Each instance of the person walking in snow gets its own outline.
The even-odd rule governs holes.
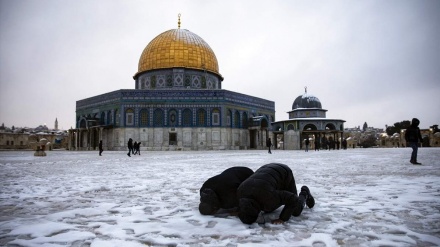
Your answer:
[[[98,148],[99,146],[99,156],[102,156],[103,148],[102,140],[100,140],[99,143]]]
[[[129,150],[127,154],[130,158],[131,156],[132,151],[133,153],[133,142],[132,138],[129,138],[129,140],[127,144],[128,148],[128,149]]]
[[[200,190],[200,197],[199,212],[203,215],[212,215],[216,213],[221,209],[229,210],[232,213],[236,212],[238,205],[238,201],[236,192],[239,185],[245,180],[253,174],[253,172],[250,168],[244,167],[232,167],[213,177],[212,177],[205,181]]]
[[[417,118],[413,118],[410,127],[406,130],[405,134],[405,138],[408,147],[409,145],[412,149],[411,157],[410,162],[411,163],[415,165],[420,165],[422,164],[417,161],[418,145],[418,141],[423,142],[423,141],[419,127],[420,122]]]
[[[310,142],[308,136],[307,139],[305,141],[305,152],[308,152]]]
[[[136,142],[138,143],[135,142],[134,150],[135,150],[134,154],[136,155],[136,154],[140,155],[140,148],[141,142]]]
[[[271,163],[262,166],[252,175],[238,186],[237,194],[239,202],[239,211],[238,216],[241,221],[246,224],[251,224],[257,221],[260,212],[271,212],[284,205],[278,219],[271,221],[275,224],[280,224],[289,220],[292,215],[296,217],[300,215],[303,209],[305,204],[310,208],[314,208],[315,201],[307,186],[302,186],[301,191],[298,196],[295,182],[293,174],[290,168],[286,165],[278,163]]]
[[[138,144],[136,141],[135,141],[133,145],[133,149],[132,154],[136,155],[137,153],[136,152]]]

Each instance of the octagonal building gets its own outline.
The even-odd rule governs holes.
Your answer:
[[[305,93],[296,97],[292,105],[292,110],[288,112],[289,116],[289,120],[284,120],[271,123],[273,128],[272,134],[275,136],[274,140],[281,140],[282,145],[278,148],[289,150],[297,150],[305,148],[305,140],[309,139],[311,148],[318,150],[321,149],[331,149],[337,146],[338,150],[343,137],[344,125],[345,120],[339,119],[332,119],[326,118],[326,114],[327,110],[322,108],[321,101],[316,97],[307,93],[307,88],[305,88]]]
[[[76,101],[76,128],[69,131],[70,140],[69,145],[70,150],[94,150],[98,148],[99,140],[103,141],[104,150],[127,150],[127,143],[130,138],[137,142],[141,142],[141,150],[225,150],[248,149],[265,149],[265,139],[270,136],[271,123],[275,121],[275,103],[272,101],[222,89],[223,78],[220,73],[217,58],[210,46],[199,36],[186,29],[181,29],[179,20],[179,28],[166,31],[155,37],[145,48],[140,57],[137,71],[133,77],[135,82],[134,89],[123,89]]]

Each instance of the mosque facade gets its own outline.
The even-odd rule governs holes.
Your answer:
[[[323,109],[320,100],[316,97],[307,93],[307,88],[305,88],[305,93],[297,97],[292,104],[292,110],[288,112],[289,116],[289,120],[278,121],[272,123],[273,135],[279,149],[294,150],[305,149],[305,140],[309,139],[309,149],[328,149],[341,144],[343,138],[344,124],[345,120],[339,119],[330,119],[326,118],[326,114],[327,110]]]
[[[171,29],[156,36],[145,48],[140,57],[137,73],[133,76],[135,89],[123,89],[76,101],[76,128],[69,130],[69,150],[96,150],[101,139],[105,150],[126,150],[129,138],[141,143],[141,150],[219,150],[264,149],[266,140],[271,134],[271,123],[275,121],[275,102],[244,94],[222,89],[223,78],[219,71],[218,61],[212,49],[202,38],[186,29],[180,29],[180,18],[178,29]]]

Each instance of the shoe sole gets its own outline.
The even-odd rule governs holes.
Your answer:
[[[306,191],[307,195],[306,204],[307,207],[312,208],[314,207],[315,203],[314,197],[311,195],[310,191],[307,186],[302,186],[308,188],[303,190]],[[302,188],[301,189],[302,191]],[[310,205],[312,206],[309,206]]]

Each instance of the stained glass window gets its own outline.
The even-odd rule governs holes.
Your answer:
[[[190,109],[185,109],[184,111],[183,109],[182,116],[182,125],[186,127],[192,126],[192,113]]]
[[[197,113],[197,126],[203,127],[201,126],[206,126],[206,111],[203,109],[199,109]]]

